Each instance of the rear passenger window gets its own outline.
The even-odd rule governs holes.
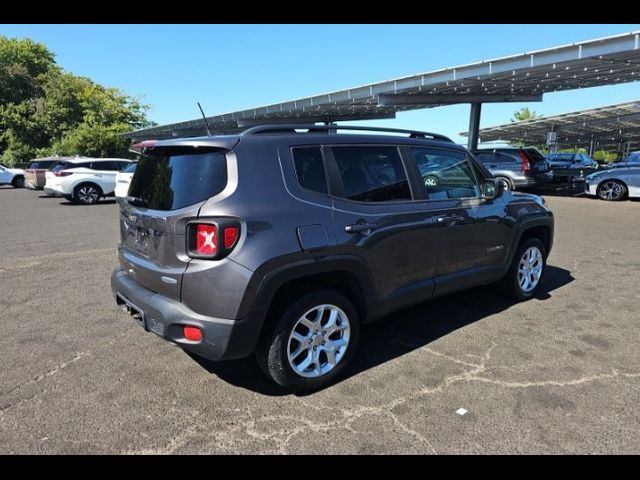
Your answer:
[[[499,159],[499,158],[498,154],[490,153],[477,153],[476,156],[481,163],[485,164],[498,163]]]
[[[92,167],[94,170],[111,171],[117,171],[121,168],[120,167],[119,163],[114,161],[103,161],[99,162],[93,162]]]
[[[320,147],[302,147],[300,148],[294,148],[292,152],[297,178],[299,183],[302,188],[324,194],[328,193],[327,183],[324,165]]]
[[[345,197],[351,200],[367,202],[380,202],[402,200],[411,200],[411,194],[405,171],[397,148],[384,146],[349,146],[345,147],[333,147],[332,150],[344,185]]]

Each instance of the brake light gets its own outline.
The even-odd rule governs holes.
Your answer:
[[[65,177],[73,174],[73,172],[66,171],[62,170],[58,171],[53,172],[53,174],[57,177]]]
[[[521,161],[521,172],[524,173],[530,171],[530,163],[528,158],[524,152],[520,151],[519,154]]]
[[[213,257],[218,253],[218,233],[215,225],[207,224],[197,224],[196,229],[196,252],[198,255],[209,256]]]
[[[222,258],[231,252],[238,242],[240,235],[240,224],[237,220],[225,218],[223,219],[206,219],[207,223],[194,222],[187,225],[187,251],[190,256],[195,258],[214,259],[218,259]]]
[[[225,249],[231,249],[235,244],[238,237],[238,229],[235,225],[231,227],[224,227],[224,245]]]

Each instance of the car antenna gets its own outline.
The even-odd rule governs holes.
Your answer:
[[[199,102],[197,102],[197,104],[199,108],[203,118],[206,128],[208,136],[212,136],[212,133],[208,122],[204,112]]]

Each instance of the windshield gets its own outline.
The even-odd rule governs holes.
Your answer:
[[[142,154],[132,179],[129,191],[129,200],[133,205],[159,210],[174,210],[201,202],[221,192],[227,184],[226,156],[222,150],[209,148],[179,147],[163,147],[149,150]]]

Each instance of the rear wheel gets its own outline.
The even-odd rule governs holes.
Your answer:
[[[276,317],[274,327],[264,334],[256,351],[256,356],[260,366],[270,378],[283,387],[294,392],[312,391],[323,388],[334,382],[346,369],[355,352],[359,334],[359,318],[356,310],[350,301],[343,295],[335,291],[323,290],[307,294],[286,308]]]
[[[597,188],[597,194],[600,199],[610,201],[618,201],[624,199],[628,193],[626,185],[620,181],[616,180],[604,180]]]
[[[85,183],[80,185],[75,188],[73,198],[74,202],[82,204],[96,204],[103,194],[99,186],[91,183]]]
[[[498,176],[500,177],[496,177],[496,181],[501,183],[503,186],[503,190],[505,191],[509,191],[514,189],[512,182],[507,178],[506,177],[502,177]]]
[[[25,184],[25,180],[23,176],[15,176],[12,182],[12,186],[15,188],[24,188]]]
[[[537,292],[541,285],[546,268],[546,258],[547,254],[543,243],[538,238],[529,238],[520,243],[513,258],[511,265],[506,275],[501,281],[499,285],[500,289],[505,295],[518,300],[523,301],[531,299]]]

